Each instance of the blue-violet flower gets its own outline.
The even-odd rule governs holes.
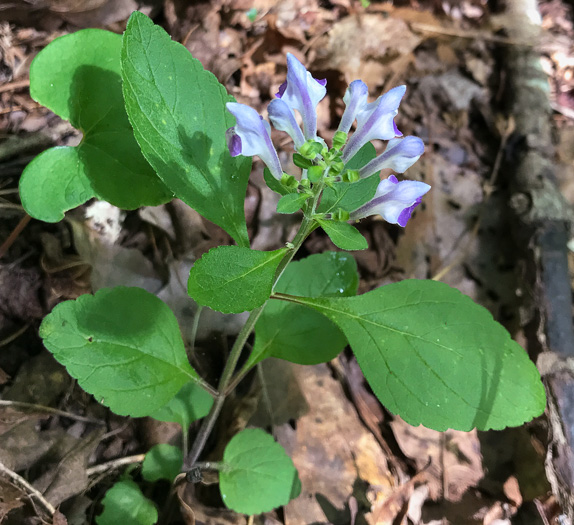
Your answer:
[[[276,179],[280,180],[283,173],[281,165],[275,148],[271,141],[269,124],[258,114],[256,110],[246,105],[237,103],[230,102],[226,104],[227,109],[234,115],[237,121],[237,125],[227,130],[227,144],[232,157],[239,155],[249,156],[258,155],[268,167],[271,173]]]
[[[398,173],[403,173],[417,161],[424,152],[424,144],[420,138],[413,136],[409,136],[402,138],[390,139],[385,150],[382,154],[371,161],[359,170],[360,177],[365,178],[384,169],[391,169]]]
[[[377,188],[374,198],[356,210],[350,213],[350,219],[355,220],[363,218],[371,215],[378,214],[389,223],[396,224],[405,227],[411,216],[412,212],[421,202],[422,196],[430,190],[430,186],[425,183],[417,181],[399,181],[393,174],[390,177],[380,182]]]
[[[394,118],[398,112],[398,107],[406,89],[405,85],[393,88],[373,102],[368,104],[364,102],[364,106],[356,113],[357,126],[356,130],[344,148],[342,158],[345,163],[352,158],[359,150],[364,145],[368,142],[375,139],[384,140],[389,140],[403,135],[394,124]],[[353,96],[351,92],[350,101],[354,103]]]
[[[316,107],[326,94],[326,79],[318,80],[312,77],[311,73],[291,54],[287,52],[287,79],[280,87],[276,96],[285,102],[290,109],[299,111],[303,121],[303,131],[306,140],[315,140],[317,137],[317,120]]]

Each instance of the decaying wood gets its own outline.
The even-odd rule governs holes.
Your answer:
[[[513,233],[518,246],[523,249],[526,282],[530,281],[525,287],[525,308],[531,312],[530,324],[538,346],[533,353],[540,353],[538,363],[555,363],[551,366],[540,367],[547,387],[550,435],[546,464],[547,476],[569,522],[574,521],[574,373],[569,365],[574,355],[574,333],[572,325],[572,300],[567,258],[567,246],[573,220],[572,212],[556,185],[554,159],[554,149],[551,138],[551,108],[548,98],[548,82],[541,67],[539,52],[532,46],[507,46],[501,50],[501,71],[505,81],[505,104],[517,125],[511,144],[507,166],[510,190],[510,205],[514,213]],[[512,40],[537,42],[540,30],[539,16],[535,0],[506,0],[504,18],[507,34]]]

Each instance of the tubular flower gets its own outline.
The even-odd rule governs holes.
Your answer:
[[[279,91],[276,96],[285,102],[290,109],[299,111],[303,121],[303,126],[304,136],[306,140],[315,140],[317,137],[317,119],[316,108],[320,100],[323,99],[326,93],[326,80],[318,80],[313,78],[311,74],[292,54],[287,53],[287,80],[280,86]]]
[[[297,151],[305,142],[305,138],[300,128],[295,119],[294,113],[284,100],[280,99],[275,99],[268,105],[268,113],[270,121],[276,129],[286,132],[293,140]]]
[[[404,228],[411,216],[412,212],[421,202],[422,196],[430,190],[430,186],[426,183],[415,181],[403,181],[399,182],[395,176],[391,175],[390,177],[380,182],[376,191],[374,198],[356,210],[350,213],[350,219],[355,220],[363,218],[371,215],[378,214],[389,223],[397,224]]]
[[[249,156],[258,155],[268,167],[271,173],[276,179],[281,180],[283,172],[276,150],[271,141],[269,124],[258,114],[256,110],[248,106],[237,103],[230,102],[226,104],[227,109],[235,116],[237,122],[236,126],[228,129],[226,134],[228,147],[232,157],[239,155]]]
[[[398,173],[403,173],[417,161],[424,151],[424,144],[420,138],[412,136],[408,136],[404,138],[397,138],[389,140],[386,149],[382,154],[371,161],[359,170],[360,177],[365,178],[384,169],[391,169]]]
[[[398,112],[400,102],[406,91],[406,85],[393,88],[373,102],[369,104],[365,104],[357,113],[357,128],[349,141],[343,150],[343,161],[346,162],[354,156],[364,144],[374,139],[385,140],[389,140],[402,135],[394,123],[394,118]]]
[[[346,107],[337,131],[348,133],[357,116],[358,112],[367,105],[368,89],[367,85],[360,80],[355,80],[349,85],[343,98]]]

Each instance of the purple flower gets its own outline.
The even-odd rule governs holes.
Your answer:
[[[226,134],[228,147],[232,157],[240,155],[249,156],[258,155],[267,166],[272,174],[276,179],[281,180],[283,172],[276,150],[271,141],[269,124],[258,114],[256,110],[246,105],[230,102],[226,104],[227,109],[235,116],[237,122],[235,126],[228,129]]]
[[[305,138],[300,128],[295,119],[294,113],[284,100],[278,98],[271,101],[268,107],[269,118],[274,127],[279,130],[285,132],[293,139],[296,149],[299,149],[305,142]]]
[[[424,144],[420,138],[412,136],[408,136],[404,138],[398,138],[389,140],[385,150],[382,154],[371,161],[359,170],[360,177],[364,178],[378,172],[383,169],[391,169],[398,173],[403,173],[417,161],[424,151]]]
[[[426,183],[415,181],[403,181],[399,182],[395,176],[391,175],[390,177],[380,182],[377,188],[374,198],[356,210],[350,213],[350,219],[357,220],[371,215],[378,214],[389,223],[397,224],[404,228],[411,216],[412,212],[421,202],[422,196],[430,190],[430,186]]]
[[[394,123],[394,118],[398,112],[400,102],[406,91],[406,85],[393,88],[373,102],[369,104],[365,104],[357,113],[356,117],[357,121],[357,128],[349,141],[343,150],[343,161],[346,162],[354,156],[364,144],[374,139],[385,140],[389,140],[402,135]]]
[[[308,140],[315,140],[317,136],[317,119],[316,108],[320,100],[323,99],[326,93],[326,80],[318,80],[313,78],[311,74],[292,54],[287,53],[287,81],[281,85],[276,96],[287,104],[287,106],[293,110],[298,110],[301,115],[303,122],[304,137]]]
[[[360,80],[356,80],[351,83],[347,89],[343,99],[346,107],[337,130],[346,133],[348,133],[359,112],[367,105],[368,89],[367,85]]]

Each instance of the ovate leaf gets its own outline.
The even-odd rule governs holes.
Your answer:
[[[250,366],[270,356],[301,364],[315,364],[329,361],[338,355],[347,344],[347,340],[337,326],[320,314],[302,306],[281,301],[270,301],[265,307],[255,327],[255,340],[254,347],[246,365]],[[295,295],[311,297],[332,296],[342,297],[356,295],[359,278],[355,261],[352,255],[342,252],[325,252],[310,256],[300,261],[293,262],[288,265],[276,286],[274,291]]]
[[[290,193],[283,196],[279,201],[277,207],[277,212],[284,214],[291,214],[296,212],[301,209],[306,200],[310,199],[310,195],[306,194]]]
[[[133,209],[143,205],[156,205],[168,201],[172,196],[142,156],[127,117],[122,97],[120,69],[121,35],[97,29],[86,29],[55,39],[37,55],[30,67],[30,91],[33,98],[53,111],[83,133],[83,139],[78,147],[63,147],[53,148],[35,158],[25,169],[20,182],[20,191],[24,207],[33,217],[50,222],[55,222],[63,218],[64,212],[81,204],[94,196],[125,209]]]
[[[300,492],[300,484],[297,473],[292,461],[286,453],[282,446],[274,440],[272,436],[260,429],[246,429],[233,437],[225,449],[223,457],[224,469],[220,473],[220,489],[223,500],[227,507],[237,512],[250,515],[263,513],[286,504]]]
[[[339,182],[334,184],[330,187],[325,188],[321,201],[318,207],[318,212],[325,213],[332,212],[340,208],[350,212],[360,207],[372,198],[381,179],[377,173],[371,176],[353,183]],[[360,169],[376,156],[376,152],[374,146],[368,141],[346,165],[345,168],[350,169]]]
[[[185,432],[191,423],[206,416],[209,412],[213,403],[213,397],[195,382],[192,381],[185,384],[175,396],[164,406],[149,416],[159,421],[172,422],[180,423]]]
[[[102,502],[104,509],[103,513],[95,518],[97,525],[154,525],[158,519],[158,512],[153,502],[144,496],[139,487],[136,483],[130,480],[126,480],[115,483],[107,492]]]
[[[151,415],[173,398],[184,384],[199,377],[188,362],[177,320],[167,305],[155,296],[142,289],[118,287],[110,289],[101,289],[94,295],[84,295],[73,301],[66,301],[57,305],[41,324],[40,333],[46,347],[88,393],[93,394],[97,400],[118,414],[136,417]]]
[[[276,270],[287,248],[269,252],[258,251],[243,247],[235,246],[219,246],[205,254],[195,263],[190,272],[188,283],[188,293],[199,304],[224,313],[238,313],[252,310],[262,305],[270,296]]]
[[[422,425],[441,431],[450,428],[467,431],[475,427],[481,430],[496,429],[520,425],[541,413],[545,406],[545,393],[538,371],[525,352],[499,323],[495,322],[489,312],[458,291],[443,283],[432,281],[408,280],[385,286],[360,296],[339,299],[327,298],[291,298],[291,300],[315,309],[337,324],[346,336],[369,384],[381,402],[392,412],[399,415],[412,425]]]
[[[56,147],[47,150],[36,157],[26,166],[19,183],[19,190],[22,204],[27,213],[33,217],[48,222],[57,222],[63,219],[65,212],[78,206],[92,198],[95,194],[90,181],[79,158],[77,148],[69,147]]]
[[[330,220],[318,220],[318,222],[334,244],[339,248],[345,250],[365,250],[368,246],[367,241],[359,231],[353,226],[346,222],[342,222]]]
[[[172,482],[181,470],[183,463],[183,451],[178,447],[167,444],[159,444],[152,447],[145,456],[142,466],[142,475],[145,480],[153,482],[162,479]]]
[[[225,131],[235,124],[234,117],[226,110],[225,103],[234,100],[211,72],[204,70],[200,62],[194,58],[184,46],[172,40],[166,32],[137,10],[130,18],[123,38],[122,61],[123,88],[126,108],[143,154],[172,192],[206,218],[226,230],[239,245],[249,246],[244,214],[244,201],[252,159],[243,156],[231,157],[226,144]]]

